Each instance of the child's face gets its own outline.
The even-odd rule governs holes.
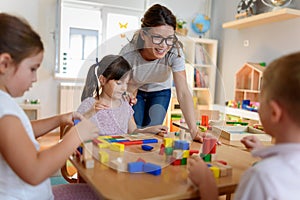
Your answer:
[[[144,59],[159,59],[163,58],[172,47],[170,42],[172,41],[172,38],[175,39],[173,27],[168,25],[161,25],[163,26],[154,27],[147,31],[142,31],[142,37],[145,43],[144,46],[144,51],[147,52],[147,58]],[[168,43],[169,45],[166,44]]]
[[[126,75],[126,76],[119,80],[110,80],[105,83],[102,87],[102,92],[103,92],[107,95],[113,99],[121,99],[124,93],[125,92],[127,91],[127,87],[129,79],[129,75]]]
[[[28,57],[23,60],[16,66],[12,64],[10,67],[8,78],[6,82],[6,89],[9,94],[13,97],[19,97],[23,95],[31,86],[32,88],[32,83],[36,82],[37,80],[37,70],[39,67],[42,61],[43,57],[43,52],[41,52],[37,54],[30,57]]]

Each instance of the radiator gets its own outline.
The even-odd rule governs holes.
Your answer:
[[[81,102],[81,96],[83,88],[83,86],[82,84],[80,85],[72,83],[61,83],[60,86],[60,113],[64,113],[69,112],[76,111]]]

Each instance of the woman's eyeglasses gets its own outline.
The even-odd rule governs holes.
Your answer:
[[[158,45],[160,45],[164,40],[166,44],[166,45],[171,46],[173,46],[178,40],[176,36],[174,35],[175,36],[170,36],[166,38],[163,37],[158,35],[153,35],[146,31],[143,32],[152,38],[152,43]]]

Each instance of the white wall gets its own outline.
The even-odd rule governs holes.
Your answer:
[[[53,37],[53,33],[55,29],[55,18],[56,0],[32,0],[28,1],[16,0],[0,0],[0,12],[6,12],[12,14],[17,15],[26,19],[31,25],[41,36],[44,43],[45,53],[43,62],[41,67],[38,71],[38,82],[34,84],[30,91],[25,93],[24,97],[16,99],[18,102],[22,102],[25,98],[34,99],[41,99],[41,116],[44,117],[53,115],[57,113],[58,109],[58,82],[53,79],[55,58],[55,42]]]
[[[212,38],[219,40],[219,47],[218,66],[220,74],[217,78],[217,84],[216,97],[217,103],[222,104],[227,100],[234,100],[234,77],[239,68],[243,66],[244,63],[248,61],[253,62],[266,62],[267,64],[274,59],[284,54],[285,54],[300,50],[300,36],[299,38],[300,30],[300,18],[277,22],[240,30],[230,29],[223,29],[221,25],[225,22],[231,21],[235,19],[236,10],[239,0],[233,0],[229,1],[213,1],[212,14],[212,22],[213,26],[211,30],[212,34]],[[300,1],[293,1],[294,3],[293,7],[300,9]],[[243,47],[243,40],[249,40],[249,47]]]
[[[56,10],[56,0],[32,0],[28,1],[18,0],[0,0],[0,11],[9,13],[24,17],[41,36],[44,43],[45,50],[44,59],[41,67],[38,71],[38,82],[34,84],[33,88],[29,91],[25,93],[24,97],[16,99],[21,103],[25,98],[34,99],[40,99],[41,103],[41,117],[46,117],[59,113],[59,85],[61,80],[54,80],[55,58],[55,40],[54,38]],[[176,16],[190,21],[198,12],[204,13],[205,11],[204,5],[207,0],[160,0],[158,1],[148,0],[147,3],[151,5],[154,3],[160,3],[169,7],[173,11]],[[143,5],[140,0],[132,0],[128,3],[138,2],[137,6],[141,7]],[[121,3],[124,2],[120,0]]]

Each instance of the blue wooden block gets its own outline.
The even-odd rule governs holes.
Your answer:
[[[180,140],[176,140],[174,143],[174,149],[181,149],[181,141]]]
[[[80,121],[79,119],[75,119],[74,121],[74,125],[78,124]]]
[[[145,163],[143,169],[144,167],[143,171],[145,172],[156,176],[161,174],[161,166],[151,163]]]
[[[130,162],[132,163],[128,163],[128,171],[131,173],[143,172],[143,170],[144,162]]]
[[[158,140],[154,138],[152,139],[145,139],[143,140],[143,144],[154,143],[158,143]]]
[[[141,145],[142,149],[145,151],[150,151],[154,148],[152,146],[146,145]]]
[[[179,149],[185,150],[189,150],[189,143],[186,141],[182,141],[181,144],[181,148]]]

